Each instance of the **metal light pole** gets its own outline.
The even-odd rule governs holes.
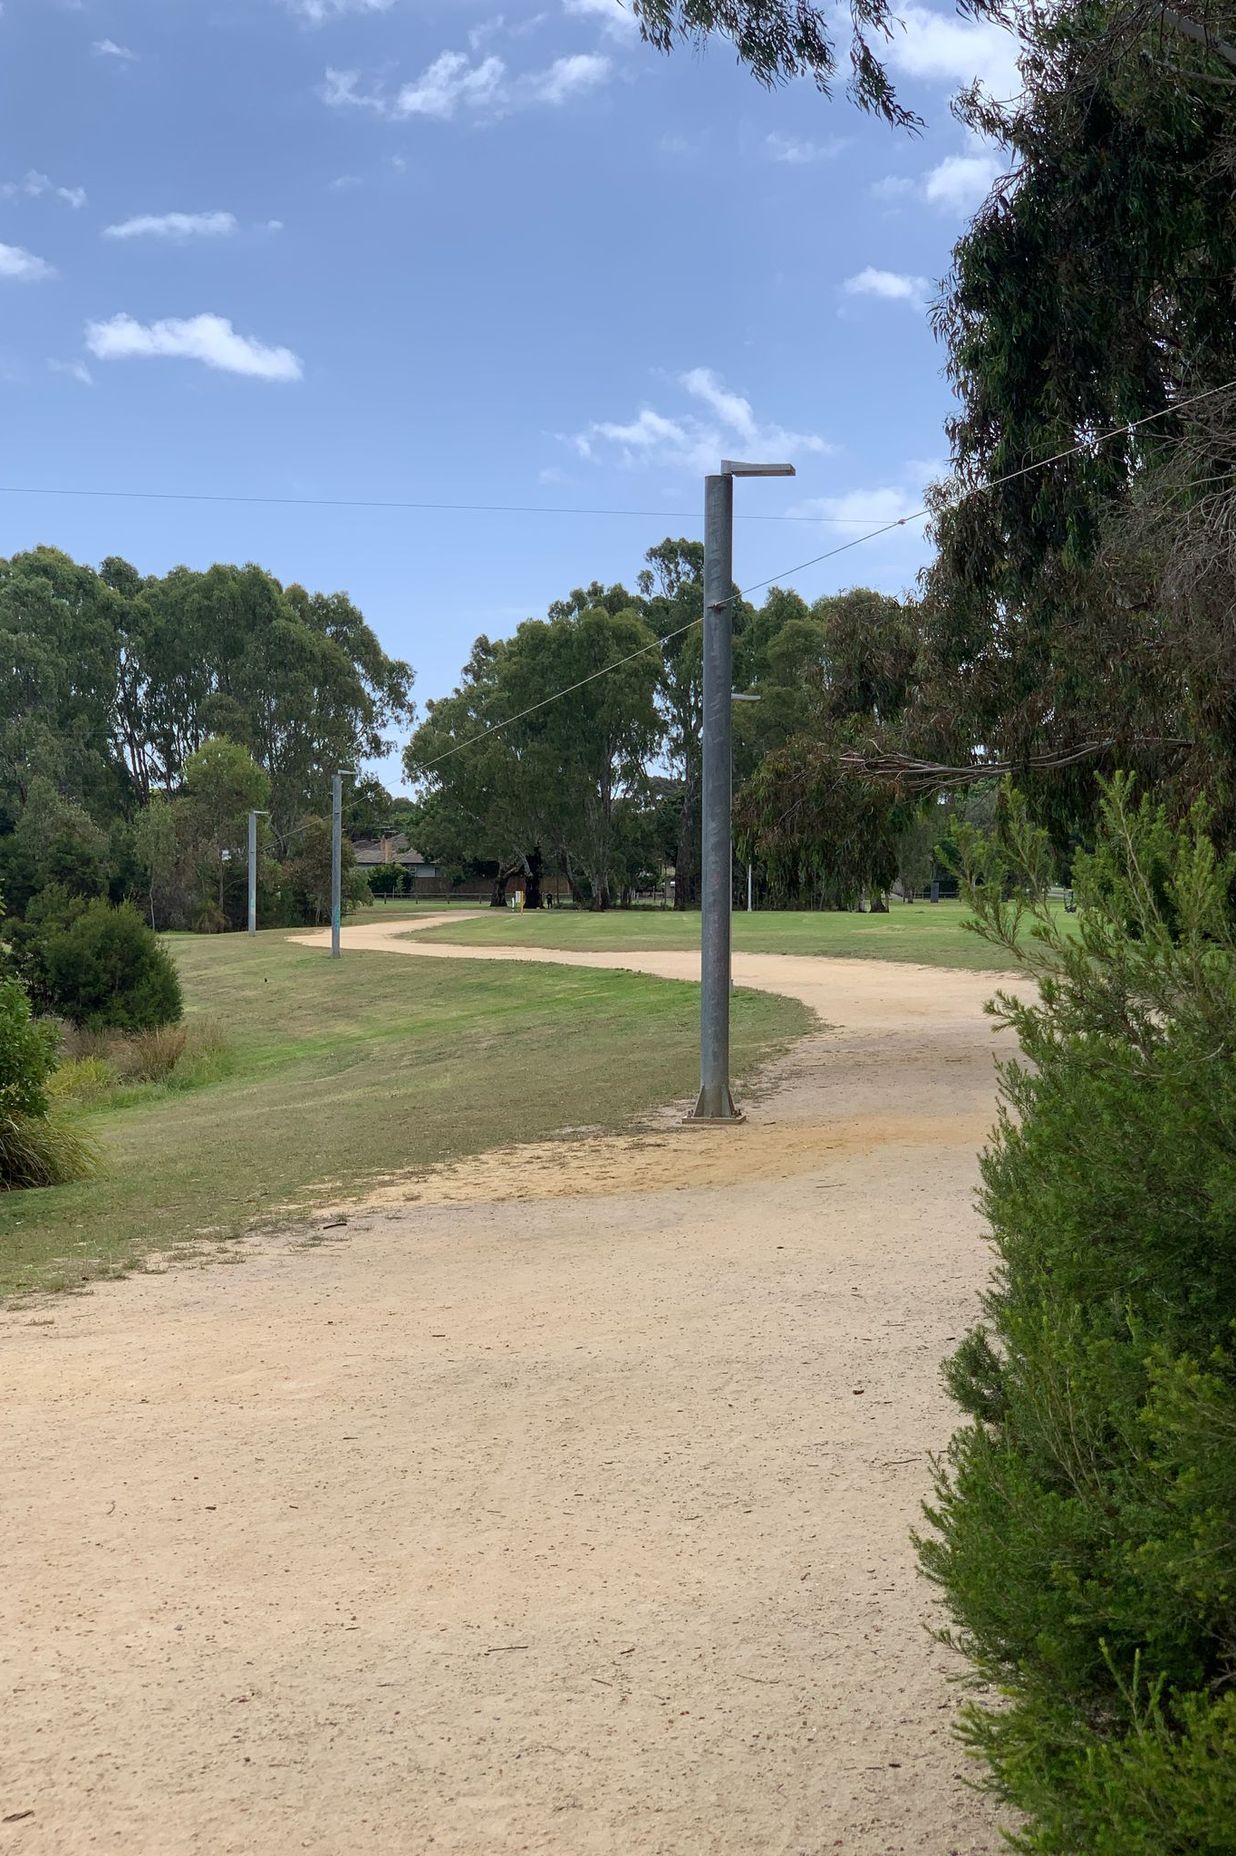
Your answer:
[[[355,769],[341,768],[332,775],[332,859],[331,942],[331,959],[341,958],[342,868],[342,785],[344,775],[354,775]]]
[[[270,816],[269,812],[250,809],[248,820],[248,935],[256,936],[257,908],[257,821],[260,816]]]
[[[749,860],[747,866],[747,890],[746,910],[749,915],[753,908],[753,866]],[[758,703],[762,699],[758,693],[734,691],[732,695],[731,702],[740,703]]]
[[[740,1121],[729,1086],[732,877],[732,764],[733,478],[740,476],[794,476],[792,464],[764,465],[722,461],[720,473],[705,478],[703,729],[703,806],[701,907],[701,1085],[693,1121]]]

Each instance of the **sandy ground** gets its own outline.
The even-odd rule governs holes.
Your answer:
[[[345,1225],[252,1244],[242,1268],[181,1268],[7,1314],[0,1326],[4,1440],[4,1577],[0,1591],[0,1852],[382,1856],[588,1856],[993,1856],[1001,1846],[990,1807],[968,1790],[951,1723],[950,1659],[925,1634],[929,1603],[907,1540],[950,1422],[937,1365],[970,1320],[987,1262],[970,1196],[994,1095],[984,977],[881,963],[738,955],[737,981],[801,996],[835,1029],[803,1040],[733,1130],[661,1126],[642,1136],[534,1146],[423,1176],[383,1180]],[[558,961],[687,976],[691,955],[554,955]],[[345,930],[346,943],[441,959],[394,924]]]

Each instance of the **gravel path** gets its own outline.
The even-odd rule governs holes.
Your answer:
[[[0,1672],[4,1701],[0,1852],[379,1856],[825,1856],[994,1856],[1001,1847],[990,1808],[968,1790],[950,1726],[949,1660],[924,1631],[929,1602],[906,1539],[951,1420],[938,1386],[938,1363],[971,1318],[987,1264],[971,1195],[994,1096],[985,976],[880,963],[737,955],[737,981],[803,997],[834,1030],[803,1040],[737,1129],[701,1130],[666,1122],[644,1135],[548,1143],[381,1185],[344,1227],[252,1244],[241,1268],[175,1269],[9,1314],[0,1325],[6,1573],[0,1593]],[[402,923],[345,930],[345,943],[423,958],[489,957],[489,950],[417,947]],[[526,956],[684,977],[689,954]]]

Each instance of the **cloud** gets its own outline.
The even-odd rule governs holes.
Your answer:
[[[619,37],[628,37],[638,31],[638,24],[629,8],[619,0],[563,0],[563,10],[567,15],[598,20],[609,34]]]
[[[22,197],[34,199],[48,195],[59,199],[77,211],[85,205],[88,197],[84,188],[70,188],[54,184],[47,175],[31,169],[21,181],[0,184],[0,198],[11,199]]]
[[[516,100],[525,104],[556,106],[604,81],[609,74],[610,62],[606,57],[595,54],[577,54],[558,58],[543,72],[535,73],[517,81]]]
[[[927,278],[894,272],[868,266],[861,272],[846,279],[843,285],[845,293],[852,296],[871,296],[890,301],[904,301],[921,308],[925,302],[929,287]]]
[[[350,14],[366,14],[387,12],[395,4],[395,0],[283,0],[287,10],[310,25],[320,25]]]
[[[775,161],[789,165],[808,165],[833,157],[846,146],[844,139],[836,138],[820,143],[780,133],[774,132],[766,136],[764,146],[769,158]]]
[[[701,413],[690,406],[671,417],[647,405],[628,421],[595,421],[566,440],[581,457],[595,462],[612,455],[626,468],[657,466],[700,474],[716,469],[723,455],[737,445],[767,461],[824,454],[834,449],[822,438],[759,422],[748,399],[727,387],[713,370],[698,366],[679,376],[676,384],[705,410]]]
[[[50,264],[20,247],[0,243],[0,281],[33,282],[47,281],[56,277],[57,273]]]
[[[320,95],[331,108],[363,108],[387,120],[409,120],[417,117],[446,122],[461,114],[495,117],[520,109],[542,106],[556,107],[607,79],[611,68],[609,59],[594,53],[560,57],[543,70],[511,75],[504,60],[494,54],[474,61],[464,53],[448,51],[440,54],[417,78],[402,85],[393,95],[361,89],[358,72],[328,68]]]
[[[923,186],[924,196],[928,203],[950,211],[971,212],[981,203],[1002,171],[1003,164],[992,152],[976,150],[970,153],[948,156],[925,175]]]
[[[175,240],[184,240],[196,237],[214,238],[231,236],[238,228],[238,221],[231,212],[213,211],[193,214],[171,212],[159,215],[145,214],[105,227],[101,236],[112,240],[123,241],[144,237]]]
[[[50,371],[64,375],[86,386],[94,386],[93,377],[84,362],[77,360],[66,362],[50,359],[47,364]]]
[[[879,528],[891,523],[902,523],[923,508],[922,493],[895,486],[881,486],[873,489],[850,491],[837,495],[809,499],[795,506],[791,513],[796,516],[813,517],[835,524],[860,528]]]
[[[924,522],[917,519],[924,507],[928,485],[948,478],[948,465],[943,459],[908,459],[898,475],[900,481],[803,500],[787,513],[857,530],[877,530],[896,523],[912,541],[920,543],[924,534]],[[900,541],[899,535],[890,539]]]
[[[109,38],[93,42],[92,51],[97,56],[118,60],[124,62],[138,62],[138,54],[126,47],[118,44]]]
[[[1006,165],[995,151],[976,136],[966,152],[948,156],[919,176],[887,176],[875,183],[871,190],[875,197],[890,200],[908,196],[925,202],[944,212],[970,214],[983,202]]]
[[[491,55],[473,65],[463,53],[443,52],[425,71],[420,78],[400,88],[393,112],[402,117],[422,115],[438,120],[449,120],[461,109],[482,109],[493,100],[505,77],[505,65],[500,58]]]
[[[1024,86],[1016,65],[1020,42],[1016,35],[990,21],[968,20],[949,14],[938,13],[912,0],[900,8],[901,30],[894,24],[886,55],[892,68],[903,75],[962,88],[978,78],[991,96],[1003,99],[1020,95]]]
[[[213,369],[271,381],[287,382],[300,380],[304,371],[299,357],[286,347],[272,347],[237,333],[228,319],[210,313],[184,319],[164,319],[145,326],[126,314],[120,314],[107,321],[87,324],[85,345],[98,360],[162,357],[196,360]]]

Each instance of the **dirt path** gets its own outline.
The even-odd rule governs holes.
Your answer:
[[[329,1856],[514,1856],[996,1856],[993,1814],[963,1786],[944,1657],[921,1628],[928,1604],[906,1539],[950,1418],[938,1389],[938,1362],[967,1323],[987,1264],[970,1198],[993,1095],[984,977],[881,963],[738,955],[737,980],[802,996],[837,1030],[805,1040],[739,1129],[688,1130],[529,1148],[417,1179],[388,1179],[343,1229],[254,1248],[241,1269],[174,1270],[7,1317],[3,1324],[5,1574],[0,1595],[0,1852]],[[345,930],[347,946],[389,947],[416,958],[498,957],[408,941],[406,923]],[[686,976],[689,954],[526,956]]]

